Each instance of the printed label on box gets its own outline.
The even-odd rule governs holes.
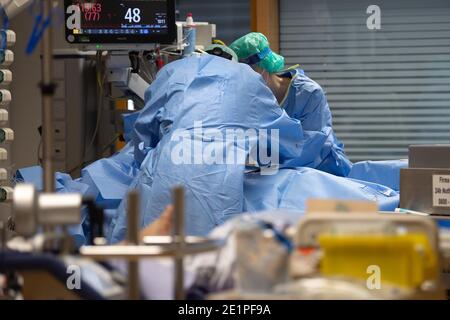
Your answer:
[[[436,207],[450,207],[450,175],[433,175],[433,206]]]

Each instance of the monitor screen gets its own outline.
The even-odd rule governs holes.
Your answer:
[[[175,10],[174,0],[65,0],[66,26],[66,39],[69,43],[78,44],[115,44],[138,43],[160,43],[164,44],[173,43],[176,37]]]

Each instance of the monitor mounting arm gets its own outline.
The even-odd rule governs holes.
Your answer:
[[[124,51],[110,51],[109,58],[106,64],[107,73],[106,80],[118,88],[126,91],[130,91],[133,93],[143,101],[145,100],[145,92],[150,84],[142,78],[132,66],[130,66],[130,60],[129,53]]]

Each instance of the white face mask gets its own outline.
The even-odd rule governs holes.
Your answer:
[[[268,72],[264,70],[261,73],[261,75],[263,79],[266,82],[267,86],[270,82],[269,79],[270,81],[270,76]]]
[[[287,88],[284,88],[277,84],[273,77],[274,75],[270,73],[263,69],[259,68],[260,69],[254,70],[260,74],[267,86],[272,92],[280,103],[283,99],[287,91]]]
[[[265,83],[270,89],[275,95],[275,91],[276,91],[273,86],[274,86],[273,82],[271,79],[271,75],[270,73],[263,69],[258,67],[259,68],[254,68],[255,72],[259,73],[263,79]]]
[[[268,72],[264,70],[263,69],[261,73],[260,73],[264,81],[269,88],[274,92],[273,83],[272,79],[271,78],[271,74]]]
[[[251,66],[254,71],[261,75],[261,76],[266,83],[266,84],[268,83],[269,75],[267,71],[261,68],[256,66],[256,65],[252,66]]]

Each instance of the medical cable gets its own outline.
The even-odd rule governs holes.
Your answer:
[[[94,159],[88,160],[81,163],[67,172],[70,174],[71,174],[78,170],[95,162],[95,157]],[[115,144],[117,140],[118,140],[121,138],[122,134],[116,134],[112,140],[110,142],[103,146],[100,153],[102,154],[109,148]]]
[[[102,72],[100,69],[102,53],[102,51],[98,51],[97,54],[97,68],[96,77],[99,90],[98,104],[97,113],[97,117],[96,124],[93,135],[89,144],[85,152],[88,152],[93,146],[97,137],[100,126],[102,116],[103,106],[103,92],[104,94],[103,88],[106,76],[106,72]]]

